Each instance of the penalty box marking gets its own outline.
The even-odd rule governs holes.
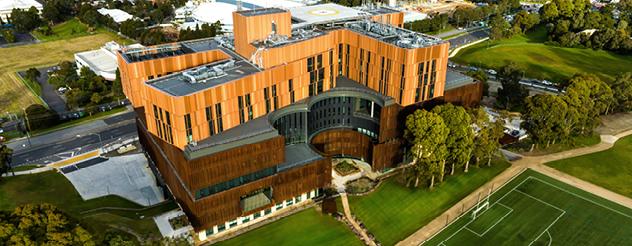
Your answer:
[[[513,209],[501,203],[496,203],[492,206],[499,205],[508,209],[508,212],[506,213],[501,217],[493,224],[482,233],[478,233],[467,226],[471,223],[476,220],[477,219],[475,219],[466,224],[464,228],[480,237],[482,237],[494,227],[499,223],[506,217],[514,211]],[[485,214],[489,209],[489,207],[487,210],[482,213],[481,214],[481,215],[477,217],[479,218]]]

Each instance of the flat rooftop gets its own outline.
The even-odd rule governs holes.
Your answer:
[[[308,164],[314,161],[324,159],[324,157],[319,154],[308,145],[310,144],[302,143],[300,144],[287,145],[285,148],[285,159],[284,163],[278,165],[278,170],[279,172]]]
[[[371,16],[372,14],[367,12],[344,6],[332,3],[326,3],[317,5],[307,6],[291,8],[289,10],[291,13],[293,19],[298,20],[302,24],[306,24],[323,23],[330,22],[347,19],[351,19],[358,18],[364,16]]]
[[[460,87],[468,84],[472,84],[476,83],[473,78],[456,71],[448,69],[446,73],[446,77],[445,90],[448,90]]]
[[[193,145],[190,144],[186,146],[185,153],[188,159],[193,159],[222,151],[236,147],[259,142],[268,139],[279,136],[278,132],[270,123],[267,116],[265,115],[249,121],[202,140]]]
[[[411,48],[411,49],[431,46],[446,42],[446,41],[436,37],[420,33],[373,21],[365,20],[361,20],[344,23],[344,27],[355,32],[374,38],[383,42],[390,43],[403,48]]]
[[[184,96],[213,87],[262,71],[249,62],[239,57],[232,57],[229,59],[223,60],[188,69],[181,72],[165,76],[145,82],[149,85],[174,96]],[[225,48],[221,49],[227,53]]]
[[[237,11],[235,11],[239,14],[246,16],[254,16],[270,14],[283,13],[288,11],[280,8],[272,7],[273,8],[269,8],[257,9],[257,8],[249,10]]]
[[[78,57],[85,61],[89,67],[99,72],[115,72],[118,66],[117,61],[115,55],[111,52],[107,51],[103,49],[98,49],[100,50],[95,50],[83,52],[74,55]]]

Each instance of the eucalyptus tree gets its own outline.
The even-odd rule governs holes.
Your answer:
[[[472,128],[472,121],[471,117],[463,107],[446,104],[436,107],[431,111],[441,116],[449,131],[449,133],[446,139],[447,157],[447,161],[450,165],[449,171],[450,175],[454,175],[455,169],[463,167],[467,171],[474,147],[474,132]]]
[[[411,151],[411,157],[413,158],[412,173],[415,187],[418,187],[420,179],[430,179],[430,189],[434,186],[435,176],[441,173],[440,167],[441,163],[445,163],[445,153],[442,148],[445,148],[445,142],[449,131],[441,117],[434,113],[423,110],[417,110],[412,114],[407,116],[406,121],[406,127],[404,132],[404,136],[412,146]],[[411,182],[408,182],[409,187]]]

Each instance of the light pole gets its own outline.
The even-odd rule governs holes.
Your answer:
[[[32,146],[30,139],[30,123],[28,117],[26,113],[25,108],[23,108],[24,118],[26,122],[25,128],[26,126],[27,139],[29,146],[29,147],[33,147]]]

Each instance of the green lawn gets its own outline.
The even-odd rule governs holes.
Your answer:
[[[529,138],[525,139],[521,141],[510,144],[504,147],[504,148],[509,150],[515,152],[528,156],[535,156],[544,155],[561,152],[572,149],[590,146],[600,143],[600,136],[597,134],[593,134],[589,136],[577,136],[572,138],[566,142],[562,143],[550,144],[549,146],[543,145],[538,145],[530,152],[533,141]]]
[[[594,73],[606,81],[611,81],[620,73],[629,71],[632,66],[632,56],[626,56],[604,51],[580,48],[565,48],[543,44],[546,40],[546,30],[541,26],[536,31],[523,35],[518,35],[512,38],[498,41],[487,41],[461,50],[452,60],[459,63],[497,69],[513,61],[525,69],[527,77],[546,79],[558,82],[565,80],[577,73],[585,72]]]
[[[552,162],[547,165],[561,171],[618,193],[632,198],[632,136],[628,136],[617,141],[613,148],[604,151]]]
[[[291,245],[329,245],[327,246],[340,245],[348,246],[357,245],[363,245],[347,227],[342,223],[337,221],[332,217],[321,213],[312,208],[279,220],[270,224],[246,233],[232,239],[215,244],[221,246],[229,245],[242,246],[251,245],[264,246],[268,245],[272,246]]]
[[[393,245],[410,235],[452,206],[463,198],[507,168],[510,164],[505,161],[494,161],[492,167],[478,168],[471,168],[470,172],[448,177],[446,181],[430,191],[424,188],[408,188],[398,182],[393,178],[387,180],[375,191],[367,196],[355,197],[349,197],[352,212],[363,221],[369,231],[374,234],[383,245]]]
[[[21,165],[23,166],[19,166],[12,169],[13,172],[26,171],[34,169],[40,167],[37,165]]]
[[[42,100],[17,76],[16,72],[20,71],[24,71],[32,67],[42,67],[56,65],[62,61],[75,59],[73,54],[84,51],[98,49],[103,46],[106,42],[113,41],[123,44],[129,44],[134,42],[120,37],[116,34],[105,30],[97,30],[92,34],[84,35],[79,37],[73,36],[66,36],[62,39],[56,40],[52,40],[35,44],[2,48],[0,58],[0,108],[2,113],[9,112],[20,112],[32,104],[42,104]],[[68,22],[76,22],[74,19]]]
[[[74,38],[102,33],[111,35],[114,37],[118,36],[105,28],[98,28],[92,31],[91,31],[87,25],[81,22],[76,18],[74,18],[64,22],[56,25],[52,27],[53,34],[48,36],[44,35],[44,34],[37,30],[32,32],[32,35],[38,39],[43,42],[63,40],[66,40]],[[118,38],[117,42],[121,41],[126,44],[130,44],[134,41]]]
[[[109,196],[83,201],[70,182],[61,174],[51,171],[42,173],[5,178],[0,180],[0,210],[10,211],[20,204],[33,203],[51,203],[72,217],[78,219],[82,225],[96,236],[97,240],[101,240],[108,230],[117,230],[117,233],[123,233],[114,228],[125,228],[143,237],[150,237],[160,236],[151,216],[175,209],[177,205],[172,202],[148,209],[144,209],[139,205],[117,196]],[[112,209],[102,210],[85,213],[88,211],[104,207],[138,209],[138,211],[127,211]],[[144,214],[144,220],[140,218]]]
[[[471,210],[424,244],[448,246],[455,245],[588,245],[629,245],[630,233],[632,229],[632,210],[561,182],[531,170],[527,170],[519,176],[490,197],[488,209],[481,209],[475,219]]]

